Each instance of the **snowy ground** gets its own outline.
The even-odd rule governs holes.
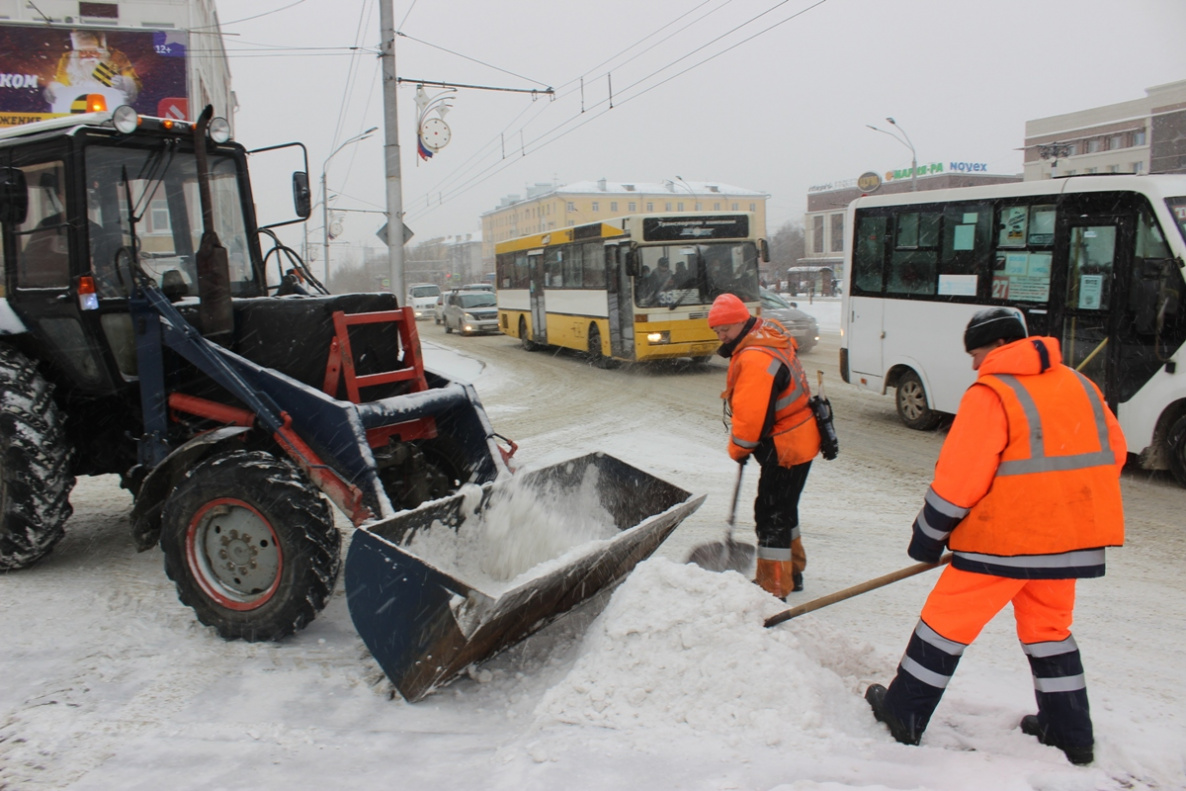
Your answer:
[[[1075,791],[1186,788],[1186,683],[1182,679],[1185,543],[1175,525],[1130,525],[1130,545],[1110,553],[1108,577],[1081,584],[1076,636],[1084,652],[1097,735],[1096,764],[1078,769],[1016,729],[1020,717],[1034,709],[1030,678],[1007,612],[994,621],[967,654],[920,748],[897,745],[871,716],[861,694],[871,681],[888,682],[934,577],[923,575],[766,630],[762,619],[784,608],[738,573],[710,574],[662,552],[639,566],[605,604],[557,623],[414,706],[398,698],[354,632],[341,590],[311,627],[282,645],[227,643],[194,621],[162,573],[159,552],[134,553],[126,531],[130,500],[112,479],[80,480],[68,536],[49,559],[33,569],[0,577],[0,789],[562,789],[770,789],[804,791],[910,789]],[[910,479],[853,464],[816,465],[803,500],[812,597],[911,564],[904,552],[910,520],[920,504],[926,473]],[[562,436],[518,436],[524,452],[547,447],[538,465],[600,449],[663,478],[679,471],[681,487],[711,496],[705,506],[722,514],[723,449],[686,433],[673,447],[666,427],[641,424],[602,436],[596,447],[565,447]],[[513,372],[439,355],[436,364],[468,372],[493,416],[512,406]],[[838,329],[838,302],[798,300],[829,332]]]

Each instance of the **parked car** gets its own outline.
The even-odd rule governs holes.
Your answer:
[[[775,292],[762,288],[760,292],[761,315],[765,318],[771,318],[777,321],[796,339],[799,353],[808,353],[819,342],[819,322],[812,316],[798,309],[795,303],[789,302]]]
[[[413,308],[416,320],[427,318],[431,315],[436,301],[441,295],[441,288],[435,284],[427,283],[416,283],[408,286],[407,293],[407,299],[405,303]]]
[[[495,293],[488,291],[457,290],[448,293],[445,297],[444,318],[445,332],[450,333],[455,329],[463,335],[487,332],[499,332]]]
[[[471,283],[473,284],[468,284],[461,287],[462,290],[494,292],[494,288],[493,284],[487,283]]]

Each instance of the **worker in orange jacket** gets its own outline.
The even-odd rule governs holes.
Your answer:
[[[777,322],[751,316],[745,304],[734,294],[723,294],[715,299],[707,320],[722,344],[718,353],[729,360],[726,389],[722,394],[727,414],[731,414],[732,423],[727,452],[742,465],[753,455],[762,467],[754,509],[756,534],[758,538],[756,583],[775,596],[784,599],[791,591],[802,591],[806,559],[798,521],[798,502],[814,457],[820,452],[820,435],[809,403],[809,385],[795,353],[796,343]]]
[[[1124,533],[1119,477],[1128,453],[1120,426],[1094,383],[1062,363],[1059,342],[1052,337],[1028,337],[1018,313],[1006,308],[990,308],[974,314],[963,337],[978,378],[963,397],[936,466],[935,475],[914,525],[908,555],[923,562],[938,562],[946,544],[954,555],[928,598],[891,685],[870,685],[865,696],[876,716],[899,742],[917,745],[965,649],[1005,604],[1012,602],[1018,637],[1030,663],[1039,713],[1023,717],[1019,728],[1044,744],[1059,747],[1073,764],[1092,762],[1094,739],[1080,653],[1071,632],[1076,580],[1105,574],[1105,547],[1122,545]]]

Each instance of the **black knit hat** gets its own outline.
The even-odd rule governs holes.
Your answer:
[[[1028,337],[1025,325],[1017,312],[1003,307],[994,307],[978,311],[968,323],[964,336],[965,350],[970,353],[975,349],[989,345],[998,340],[1012,341]]]

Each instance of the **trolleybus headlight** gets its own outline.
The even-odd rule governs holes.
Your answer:
[[[216,117],[210,121],[208,128],[208,134],[213,143],[220,144],[228,142],[231,138],[231,131],[229,123],[226,118]]]
[[[113,112],[112,118],[112,122],[117,131],[123,134],[130,134],[136,130],[139,125],[140,121],[139,115],[135,109],[128,105],[122,105]]]
[[[647,342],[654,345],[669,344],[670,342],[670,335],[669,331],[658,331],[656,332],[651,332],[647,334]]]

